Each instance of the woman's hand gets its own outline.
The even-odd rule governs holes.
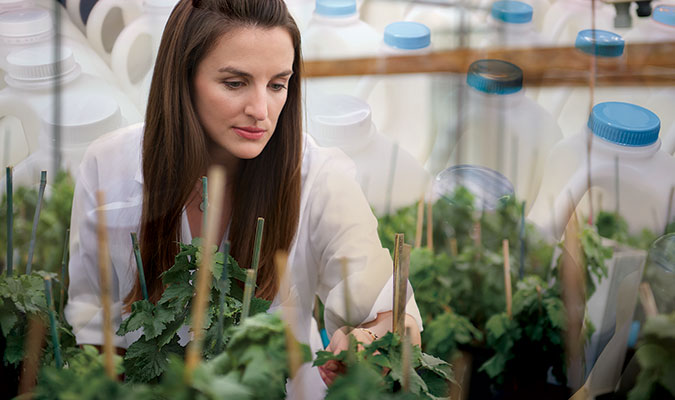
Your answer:
[[[370,344],[375,340],[383,336],[392,329],[393,312],[387,312],[379,313],[376,319],[350,331],[348,327],[342,327],[334,333],[326,350],[338,354],[342,351],[348,349],[349,343],[349,335],[354,336],[358,342],[365,344]],[[337,376],[346,372],[345,365],[337,361],[330,361],[319,367],[319,372],[321,377],[328,387],[331,385]],[[415,319],[411,316],[406,314],[405,323],[412,345],[421,345],[421,336],[419,328]]]

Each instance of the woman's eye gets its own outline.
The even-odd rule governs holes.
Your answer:
[[[280,91],[286,89],[286,87],[284,84],[272,83],[271,85],[270,83],[270,88],[274,91]]]
[[[238,81],[225,81],[224,84],[227,87],[231,89],[237,89],[243,86],[244,84],[244,82]]]

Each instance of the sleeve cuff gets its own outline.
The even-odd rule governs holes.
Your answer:
[[[65,311],[65,315],[68,322],[72,327],[78,345],[88,344],[97,345],[103,345],[103,311],[102,307],[98,305],[98,299],[92,299],[92,302],[76,301],[69,301]],[[122,302],[117,302],[112,304],[111,310],[112,318],[114,346],[124,348],[128,347],[125,337],[116,335],[116,332],[121,322],[121,314]]]

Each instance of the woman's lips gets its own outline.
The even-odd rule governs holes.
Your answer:
[[[266,130],[260,128],[254,127],[234,127],[233,130],[241,137],[245,139],[252,140],[257,140],[263,137]]]

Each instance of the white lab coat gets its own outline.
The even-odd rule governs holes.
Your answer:
[[[305,143],[302,164],[302,181],[299,226],[289,252],[289,285],[293,307],[296,311],[292,328],[299,341],[309,344],[313,353],[322,348],[315,321],[312,316],[315,294],[325,305],[325,322],[329,336],[338,328],[348,324],[353,326],[373,320],[379,312],[392,310],[392,260],[387,250],[382,248],[376,230],[377,222],[355,178],[355,166],[340,150],[320,147],[304,134]],[[113,327],[117,329],[123,317],[122,302],[134,285],[137,275],[129,232],[139,233],[142,199],[141,149],[143,126],[138,124],[104,135],[89,147],[80,168],[75,189],[71,224],[69,273],[70,277],[69,298],[65,313],[79,344],[102,344],[102,312],[97,255],[98,250],[96,230],[96,191],[103,190],[105,197],[105,213],[112,270],[111,293],[113,305]],[[325,388],[316,368],[306,364],[289,389],[289,398],[298,385],[302,386],[304,399],[324,397]],[[341,263],[343,256],[348,260],[348,286],[351,293],[349,315],[352,321],[346,321]],[[416,319],[421,329],[421,318],[409,285],[407,312]],[[126,348],[140,336],[140,331],[115,338],[115,346]],[[182,242],[190,242],[192,237],[184,210],[182,220]],[[272,309],[280,307],[278,295],[272,305]]]

